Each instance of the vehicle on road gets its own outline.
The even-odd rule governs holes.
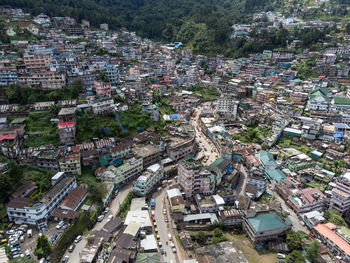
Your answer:
[[[155,200],[156,199],[151,199],[151,208],[154,209],[156,205]]]
[[[62,263],[67,263],[69,259],[69,256],[68,257],[67,255],[63,258]]]
[[[68,249],[68,252],[72,253],[75,247],[75,246],[74,242],[73,245],[72,243]]]
[[[174,253],[176,253],[176,248],[174,246],[172,249],[173,254]]]
[[[102,215],[104,215],[108,213],[109,212],[109,208],[107,206],[102,213]]]
[[[58,236],[59,235],[55,234],[51,237],[51,240],[50,238],[51,243],[54,243],[56,240]]]
[[[165,223],[169,222],[168,221],[168,219],[166,215],[164,218]]]
[[[155,216],[155,211],[153,209],[151,212],[152,217],[153,216]]]
[[[82,240],[82,236],[80,234],[79,237],[78,235],[74,241],[74,243],[77,243]]]
[[[158,233],[156,236],[157,239],[160,239],[160,235]]]
[[[163,249],[161,246],[160,251],[162,255],[166,254],[166,250],[165,252],[164,247]]]
[[[155,228],[154,230],[157,234],[158,232],[158,228]]]
[[[162,242],[160,240],[158,243],[159,248],[160,247],[162,247]]]
[[[113,215],[109,215],[107,219],[107,222],[111,221],[113,219]]]
[[[166,209],[164,207],[163,212],[163,214],[166,215],[167,213]]]
[[[98,222],[100,222],[104,219],[104,215],[102,215],[104,214],[100,215],[97,219]]]
[[[168,237],[169,241],[172,241],[172,236],[169,232]]]

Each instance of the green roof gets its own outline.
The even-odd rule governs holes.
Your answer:
[[[312,90],[310,93],[310,99],[320,96],[324,97],[328,102],[329,100],[328,93],[328,89],[326,88],[317,88],[319,89]]]
[[[270,212],[268,213],[263,213],[259,214],[256,216],[248,219],[249,222],[256,231],[257,232],[266,231],[285,227],[286,226],[285,222],[281,219],[281,217],[274,212]]]
[[[259,153],[258,158],[261,163],[265,166],[277,166],[277,163],[276,163],[272,154],[266,151],[262,150]]]
[[[350,99],[346,97],[340,96],[336,97],[334,97],[334,103],[339,104],[350,104]]]
[[[136,263],[157,263],[161,262],[161,259],[159,253],[138,253],[137,256]]]
[[[280,170],[278,169],[273,169],[269,170],[266,170],[265,173],[269,178],[270,179],[272,179],[278,182],[279,183],[283,180],[287,179],[286,178],[285,174]]]

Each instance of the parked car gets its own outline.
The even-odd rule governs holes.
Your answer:
[[[73,242],[73,245],[72,243],[68,249],[68,252],[71,252],[69,253],[73,252],[74,248],[75,248],[75,244]]]
[[[164,255],[166,253],[164,249],[164,248],[161,247],[160,250],[161,254]]]
[[[174,253],[176,253],[176,248],[174,246],[172,249],[173,254]]]
[[[51,243],[54,243],[56,240],[58,236],[59,235],[55,234],[51,237],[51,240],[50,238]]]
[[[74,241],[74,243],[77,243],[82,240],[82,236],[80,234],[79,237],[78,235]]]
[[[163,212],[164,215],[168,213],[167,212],[165,208],[164,207]]]
[[[25,251],[25,255],[30,259],[31,257],[30,250],[29,249]]]
[[[104,215],[102,215],[104,214],[100,215],[97,219],[98,222],[100,222],[104,219]]]
[[[67,229],[70,225],[71,224],[67,223],[62,226],[62,230],[63,230]]]
[[[169,232],[168,234],[168,237],[169,241],[172,241],[172,236]]]
[[[277,258],[281,259],[285,259],[286,257],[284,254],[280,253],[278,253],[277,256]]]
[[[167,224],[168,220],[167,216],[164,216],[164,220]]]
[[[111,221],[113,219],[113,215],[109,215],[107,219],[107,222]]]
[[[27,233],[27,237],[30,238],[32,237],[32,229],[28,229]]]
[[[69,256],[68,257],[67,255],[63,258],[62,263],[67,263],[69,259]]]
[[[25,239],[24,240],[24,236],[23,234],[20,238],[20,242],[23,243],[24,243]]]
[[[109,212],[109,208],[107,206],[102,213],[104,215],[108,213]]]
[[[162,247],[162,242],[160,240],[158,243],[159,248],[160,247]]]
[[[57,230],[62,229],[60,228],[64,225],[64,221],[60,221],[56,227]]]
[[[152,217],[153,216],[155,216],[155,211],[153,209],[151,212]]]

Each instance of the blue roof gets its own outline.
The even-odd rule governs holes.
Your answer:
[[[333,123],[336,128],[339,129],[349,129],[349,126],[347,124],[343,123]]]
[[[178,119],[182,118],[182,115],[180,114],[171,114],[170,117],[172,119]]]

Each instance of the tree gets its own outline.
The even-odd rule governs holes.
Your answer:
[[[290,249],[291,250],[298,250],[302,249],[302,244],[301,246],[302,240],[303,238],[308,236],[305,232],[301,231],[298,231],[296,232],[292,230],[287,231],[286,240],[288,246]]]
[[[303,255],[302,254],[301,250],[293,250],[290,255],[290,256],[293,261],[293,263],[304,263],[305,261],[305,259]]]
[[[320,246],[319,242],[315,241],[310,245],[310,246],[305,249],[306,253],[306,258],[312,263],[317,263],[319,262],[318,255],[318,251]]]
[[[11,263],[35,263],[38,262],[33,259],[30,259],[26,257],[21,257],[11,260]]]
[[[60,109],[56,104],[52,104],[54,105],[51,105],[49,111],[52,117],[56,117],[60,110]]]
[[[79,95],[83,90],[83,83],[82,79],[77,79],[73,81],[72,85],[71,89],[72,87],[72,97],[73,99],[77,99]]]
[[[51,254],[52,250],[51,245],[48,240],[46,236],[42,234],[41,234],[37,240],[36,248],[35,249],[34,253],[37,257],[39,259],[43,258],[45,259]]]
[[[200,244],[204,244],[206,241],[206,234],[205,236],[204,232],[201,231],[196,235],[195,236],[196,241]]]
[[[324,216],[327,221],[334,224],[338,226],[347,226],[347,224],[343,217],[340,214],[337,210],[331,209],[329,209],[325,211]]]
[[[223,231],[221,229],[217,228],[215,228],[214,231],[214,236],[217,237],[221,237],[223,235]]]

